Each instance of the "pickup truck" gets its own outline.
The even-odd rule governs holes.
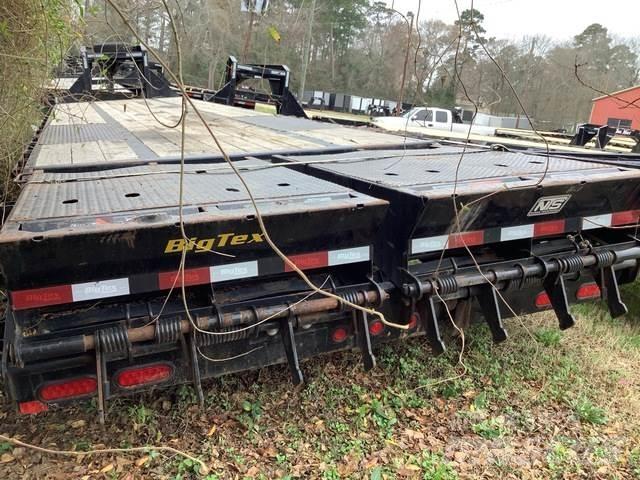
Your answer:
[[[472,133],[478,135],[495,135],[496,129],[492,127],[465,124],[450,110],[440,108],[426,107],[415,107],[399,117],[379,117],[373,119],[373,124],[385,130],[396,131],[402,131],[409,127],[428,130],[433,130],[446,131],[464,134]]]

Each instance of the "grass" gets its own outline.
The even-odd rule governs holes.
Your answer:
[[[492,439],[501,438],[508,434],[508,430],[505,426],[504,417],[498,417],[496,418],[490,418],[472,425],[472,431],[486,439]]]
[[[443,479],[521,476],[533,478],[639,478],[640,472],[640,349],[636,344],[640,331],[635,311],[636,289],[626,290],[632,315],[614,320],[596,306],[576,308],[577,327],[560,333],[553,315],[545,314],[523,318],[526,329],[516,320],[508,321],[510,341],[495,346],[484,324],[473,325],[467,332],[466,375],[457,360],[460,347],[450,340],[447,354],[433,358],[424,339],[386,345],[376,351],[379,368],[367,374],[363,371],[358,353],[345,353],[322,357],[302,364],[308,381],[303,389],[295,389],[289,384],[287,367],[281,366],[221,378],[205,385],[206,407],[201,411],[190,387],[109,402],[107,431],[94,424],[95,410],[82,406],[49,413],[37,419],[17,417],[6,407],[2,413],[6,432],[39,442],[83,450],[86,446],[164,444],[175,446],[202,458],[212,469],[208,480],[219,478],[262,479],[280,478],[359,479]],[[190,462],[156,456],[137,465],[135,455],[127,468],[108,458],[96,458],[81,472],[74,459],[57,459],[56,469],[73,477],[93,475],[110,462],[117,466],[108,474],[121,477],[130,472],[142,478],[199,478]],[[28,453],[22,458],[0,463],[0,478],[19,476],[21,465],[34,464],[33,476],[47,470]],[[73,430],[75,439],[69,438],[69,423],[84,418],[86,426]],[[3,454],[11,455],[12,450],[5,446]],[[50,426],[33,430],[32,425]]]
[[[588,399],[582,398],[575,402],[573,406],[575,414],[583,422],[590,423],[596,425],[603,425],[607,423],[607,418],[603,409],[596,406]]]

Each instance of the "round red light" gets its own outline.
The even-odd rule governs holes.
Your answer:
[[[375,336],[376,336],[380,334],[384,331],[384,324],[380,321],[375,321],[369,324],[369,331],[370,335]]]
[[[332,331],[332,341],[335,343],[340,343],[344,342],[347,338],[348,337],[348,333],[346,329],[341,327],[339,327]]]

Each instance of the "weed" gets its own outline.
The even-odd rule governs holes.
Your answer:
[[[603,425],[607,423],[607,418],[604,410],[596,406],[589,400],[585,398],[581,398],[574,402],[572,406],[575,414],[582,422],[590,423],[596,425]]]
[[[495,418],[490,418],[483,421],[475,424],[472,426],[472,430],[477,434],[486,439],[493,439],[500,438],[508,434],[508,430],[504,423],[504,417],[497,417]]]
[[[341,434],[347,433],[350,429],[349,425],[345,423],[337,421],[329,423],[329,428],[336,433]]]
[[[550,328],[542,328],[535,332],[535,336],[538,341],[544,345],[550,347],[559,345],[562,337],[560,332],[556,329]]]
[[[489,403],[487,396],[487,393],[484,391],[475,397],[473,404],[476,409],[478,409],[482,410],[486,409]]]
[[[187,458],[184,458],[178,462],[177,467],[178,472],[174,478],[174,480],[181,480],[185,478],[185,475],[191,475],[189,474],[199,475],[200,465],[199,463]]]
[[[13,449],[13,445],[11,443],[7,442],[3,442],[1,443],[0,444],[0,454],[3,453],[10,451]]]
[[[561,442],[555,442],[551,450],[547,455],[547,462],[549,469],[555,478],[561,478],[566,473],[574,469],[572,467],[573,460],[576,456],[576,453],[567,445]]]
[[[452,398],[458,397],[465,391],[464,382],[460,381],[457,379],[445,383],[439,387],[441,395],[447,399]]]
[[[77,451],[86,451],[90,450],[92,446],[90,442],[86,440],[80,440],[74,443],[74,449]]]
[[[245,400],[242,404],[242,408],[243,412],[238,417],[238,421],[247,428],[247,430],[253,431],[258,429],[258,422],[262,414],[262,410],[261,405],[259,401],[252,402]]]
[[[340,476],[336,468],[334,467],[330,467],[330,468],[324,471],[323,474],[322,479],[325,480],[340,480]]]
[[[631,468],[635,478],[640,478],[640,446],[632,450],[629,455],[628,463]]]
[[[454,469],[444,460],[442,456],[428,451],[423,451],[420,459],[419,460],[419,465],[422,470],[424,480],[457,480],[458,476]]]
[[[607,452],[605,448],[597,446],[593,448],[593,457],[597,459],[603,459],[607,457]]]
[[[394,411],[390,408],[386,407],[381,400],[373,399],[368,403],[363,403],[357,410],[359,422],[365,426],[367,423],[367,419],[371,419],[378,427],[383,435],[388,438],[392,435],[393,426],[398,422]]]
[[[195,404],[198,400],[197,395],[194,389],[189,385],[182,385],[178,388],[177,395],[181,403],[188,404]]]
[[[141,404],[130,406],[128,410],[129,417],[133,419],[134,423],[139,426],[148,425],[155,421],[155,412],[150,408],[141,403]]]
[[[516,473],[516,470],[511,466],[507,464],[504,460],[499,458],[494,458],[493,463],[496,469],[500,472],[501,476],[505,476],[507,474],[511,474]]]

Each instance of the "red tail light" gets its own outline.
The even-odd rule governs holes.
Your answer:
[[[601,298],[601,292],[599,286],[595,283],[587,283],[580,286],[576,293],[576,298],[580,300],[592,299]]]
[[[348,332],[345,328],[341,327],[337,327],[339,328],[334,329],[331,335],[332,341],[335,343],[340,343],[344,342],[347,338],[348,336]]]
[[[115,375],[115,381],[117,385],[123,388],[130,388],[138,386],[158,383],[162,382],[170,378],[173,373],[173,366],[163,363],[130,368],[121,371]]]
[[[38,395],[41,400],[47,402],[76,398],[91,395],[97,391],[97,382],[95,378],[91,377],[81,377],[73,379],[56,382],[43,385],[39,390]]]
[[[535,300],[535,306],[538,308],[545,308],[551,306],[551,302],[549,297],[546,292],[542,292],[537,295],[537,296]]]
[[[417,312],[413,312],[410,317],[408,326],[409,330],[413,330],[418,327],[419,319],[419,315]]]
[[[369,325],[369,331],[370,335],[375,336],[379,335],[383,332],[385,328],[383,323],[381,321],[377,320],[372,322]]]
[[[35,401],[20,402],[18,406],[20,414],[36,414],[48,410],[48,405],[44,403],[37,400],[33,400]]]

